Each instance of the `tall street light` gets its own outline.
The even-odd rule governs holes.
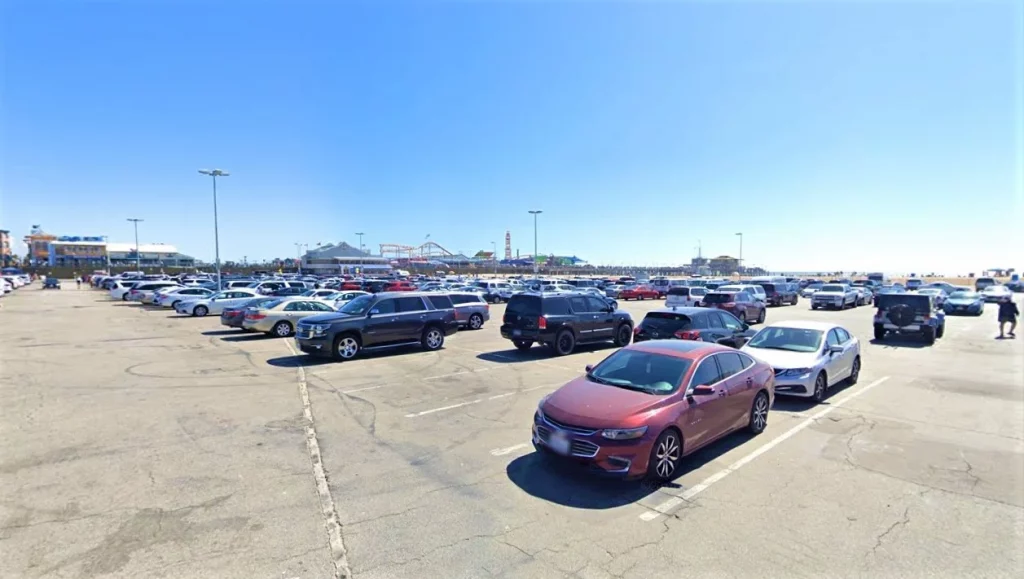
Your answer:
[[[533,261],[534,259],[534,264],[533,268],[535,279],[538,275],[538,264],[537,260],[538,256],[537,229],[537,216],[543,212],[542,210],[529,210],[528,212],[533,215],[534,219],[534,239],[535,243]]]
[[[360,262],[360,266],[359,270],[362,274],[363,266],[363,244],[362,240],[364,233],[362,232],[358,232],[354,234],[356,234],[359,239]]]
[[[297,271],[299,275],[302,275],[302,247],[304,247],[308,250],[309,245],[297,242],[295,244],[297,251],[298,260],[297,267]]]
[[[214,215],[215,237],[215,262],[218,292],[222,289],[221,271],[220,267],[219,250],[219,235],[218,222],[217,199],[217,177],[227,177],[231,173],[217,169],[209,170],[201,169],[197,172],[201,174],[211,176],[213,183],[213,201]]]
[[[497,276],[497,267],[498,265],[496,249],[496,242],[492,240],[492,247],[493,251],[492,258],[494,262],[494,275]]]
[[[133,218],[128,218],[127,221],[133,222],[134,226],[135,238],[136,262],[137,266],[137,271],[141,273],[141,257],[138,238],[138,223],[144,221],[143,219]]]
[[[743,255],[743,232],[739,232],[734,235],[739,236],[739,265],[738,269],[741,270],[737,272],[739,274],[742,269]]]

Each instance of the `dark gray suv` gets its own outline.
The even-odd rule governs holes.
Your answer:
[[[361,351],[418,344],[427,350],[436,350],[442,348],[445,337],[456,332],[458,328],[455,310],[449,295],[429,292],[384,292],[376,294],[361,296],[347,303],[336,312],[303,318],[296,326],[295,339],[299,349],[306,353],[333,357],[339,360],[351,360]]]

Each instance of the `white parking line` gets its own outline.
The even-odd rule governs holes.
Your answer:
[[[551,388],[563,385],[564,381],[559,383],[545,384],[529,388],[478,399],[463,402],[446,406],[426,410],[419,412],[406,414],[405,418],[414,418],[440,412],[477,404],[483,402],[505,398],[525,393],[544,388]]]
[[[342,394],[348,394],[365,391],[377,389],[382,388],[389,384],[381,384],[379,385],[366,387],[354,389],[346,390],[339,392]]]
[[[711,486],[793,436],[854,398],[861,395],[888,380],[887,376],[874,381],[866,386],[836,402],[830,402],[829,406],[817,412],[792,428],[720,471],[708,477],[696,485],[689,488],[683,493],[666,501],[650,510],[640,515],[641,520],[652,521],[663,515],[667,515],[673,510],[691,499]]]
[[[427,381],[446,378],[468,374],[489,371],[501,368],[502,367],[488,367],[476,369],[467,370],[446,374],[427,377],[420,379],[423,381]]]
[[[519,444],[504,448],[494,449],[489,453],[493,456],[501,456],[505,455],[510,454],[519,450],[531,446],[528,442]]]

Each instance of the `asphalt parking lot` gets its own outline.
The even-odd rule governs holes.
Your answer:
[[[193,318],[107,299],[105,291],[41,291],[38,284],[5,297],[2,311],[0,530],[4,577],[37,577],[382,578],[765,576],[1017,577],[1024,570],[1024,340],[996,340],[995,307],[978,318],[949,318],[945,337],[931,348],[912,342],[870,343],[872,308],[812,312],[807,303],[768,310],[768,322],[790,319],[834,320],[862,340],[863,369],[858,385],[835,390],[822,406],[779,397],[762,436],[734,434],[690,456],[674,485],[660,487],[595,479],[540,461],[529,444],[531,418],[539,399],[614,350],[609,344],[555,359],[539,348],[521,354],[497,334],[503,306],[491,306],[491,322],[482,329],[453,335],[439,352],[400,350],[338,363],[296,355],[291,342],[222,329],[217,318]],[[662,301],[620,303],[637,321]]]

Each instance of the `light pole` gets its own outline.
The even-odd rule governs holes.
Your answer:
[[[306,247],[308,252],[308,244],[305,244],[297,242],[296,241],[295,245],[297,249],[298,262],[297,263],[297,273],[302,276],[302,247]]]
[[[497,267],[498,265],[496,249],[496,242],[492,240],[492,247],[493,251],[492,258],[494,262],[494,272],[495,278],[497,275]]]
[[[359,237],[360,264],[359,271],[361,275],[363,268],[363,244],[362,240],[364,233],[362,232],[358,232],[355,234]]]
[[[215,237],[215,262],[218,292],[222,289],[222,285],[219,254],[219,238],[217,200],[217,177],[227,177],[231,173],[217,169],[209,170],[201,169],[197,172],[201,174],[211,176],[213,183],[213,201],[214,215]]]
[[[739,257],[738,262],[739,264],[738,269],[741,270],[737,272],[738,274],[742,270],[743,254],[743,232],[739,232],[734,235],[739,236]]]
[[[538,264],[537,260],[538,256],[537,229],[537,216],[543,212],[542,210],[529,210],[528,212],[533,215],[534,219],[534,239],[535,243],[533,259],[534,263],[533,268],[535,279],[538,275]]]
[[[134,226],[135,238],[136,260],[137,267],[137,271],[141,273],[141,257],[138,238],[138,223],[144,221],[143,219],[133,218],[128,218],[127,221],[133,222]]]

